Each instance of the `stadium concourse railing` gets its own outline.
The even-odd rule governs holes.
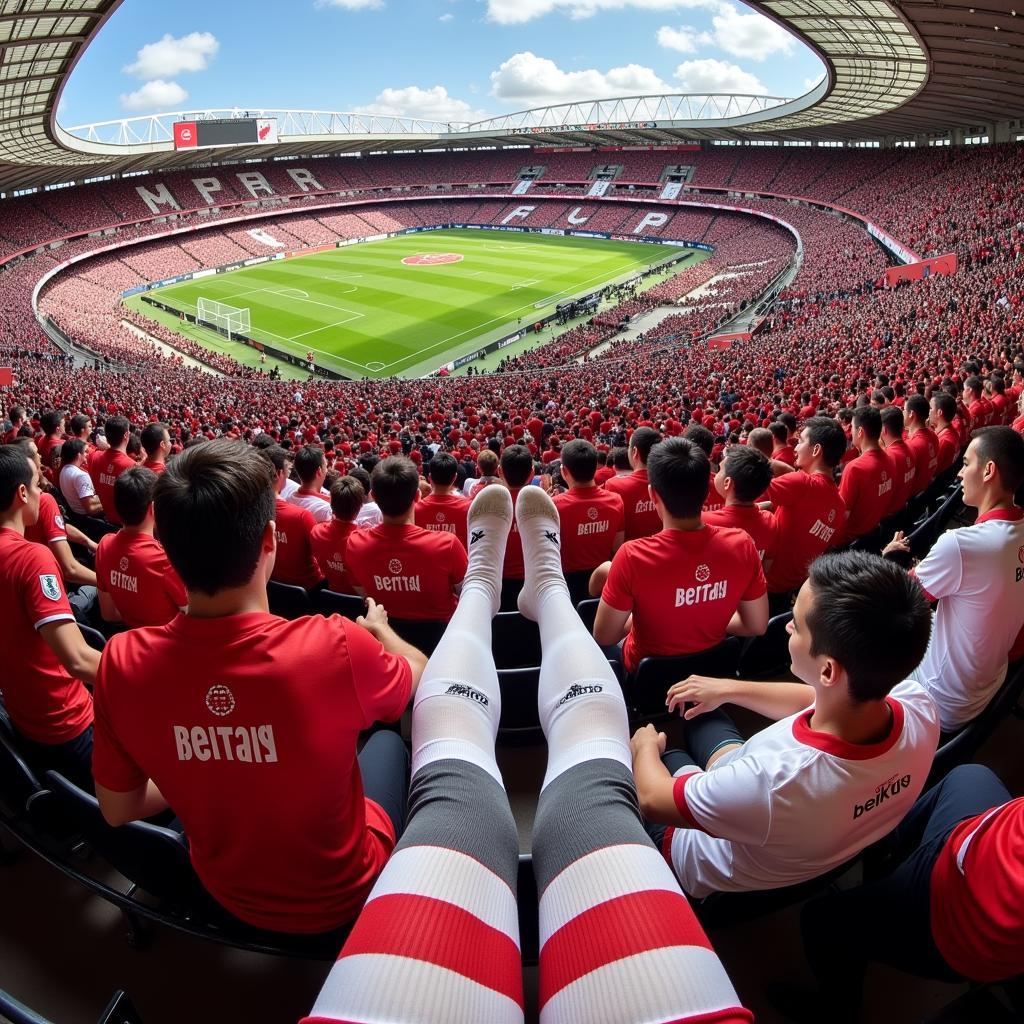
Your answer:
[[[526,198],[509,192],[492,192],[467,184],[438,191],[436,186],[425,186],[425,193],[413,193],[410,186],[317,192],[286,193],[263,199],[239,200],[183,210],[171,210],[157,215],[74,232],[27,247],[0,259],[0,267],[58,248],[65,242],[83,238],[116,235],[121,229],[151,224],[164,224],[195,215],[205,215],[203,223],[186,225],[104,246],[62,262],[45,274],[32,290],[32,310],[37,321],[49,337],[65,351],[69,345],[98,358],[104,358],[68,336],[38,311],[38,296],[47,283],[69,267],[103,253],[180,235],[197,233],[210,228],[291,215],[309,215],[321,211],[357,208],[370,204],[385,205],[470,197],[476,200],[498,199],[513,200]],[[686,194],[724,194],[730,197],[785,199],[856,220],[902,263],[920,262],[921,257],[855,211],[814,199],[763,191],[745,192],[736,187],[688,186]],[[563,202],[568,198],[586,198],[588,203],[662,206],[670,210],[684,207],[717,209],[771,220],[790,231],[801,248],[800,234],[791,225],[771,214],[731,203],[695,202],[689,199],[668,199],[632,192],[625,196],[583,197],[535,192],[529,194],[530,200]],[[233,211],[241,207],[251,208],[255,204],[260,208],[237,216],[223,216],[221,210]],[[309,199],[332,196],[346,198],[313,203]],[[336,376],[315,365],[313,372],[325,376]],[[306,366],[304,361],[288,354],[290,363]],[[294,198],[302,201],[302,207],[288,206]],[[655,189],[663,186],[648,182],[644,187]],[[641,241],[640,236],[619,236]],[[507,225],[484,225],[490,229]],[[464,194],[455,188],[471,190]],[[657,237],[646,240],[667,241]],[[559,183],[568,188],[573,183]]]

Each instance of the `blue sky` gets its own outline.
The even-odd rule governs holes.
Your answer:
[[[315,109],[403,114],[446,121],[469,121],[526,108],[577,100],[662,92],[736,92],[794,96],[805,92],[823,74],[820,61],[792,37],[742,3],[726,0],[291,0],[286,4],[267,0],[125,0],[80,61],[64,94],[57,119],[67,126],[164,111],[222,107]]]

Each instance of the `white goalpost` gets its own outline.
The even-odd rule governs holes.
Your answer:
[[[197,301],[196,312],[197,323],[212,327],[225,333],[229,339],[236,335],[242,334],[249,335],[251,330],[250,315],[249,308],[232,306],[199,296]]]

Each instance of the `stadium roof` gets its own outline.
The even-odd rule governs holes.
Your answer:
[[[0,190],[5,191],[131,171],[180,168],[219,161],[348,152],[498,146],[529,142],[535,145],[640,144],[717,139],[869,140],[968,130],[1024,117],[1024,0],[1020,17],[1010,0],[987,0],[984,7],[957,0],[771,0],[749,3],[804,41],[822,58],[828,72],[822,82],[802,97],[704,96],[642,96],[562,105],[515,113],[470,125],[442,125],[418,120],[312,111],[261,112],[279,116],[279,145],[173,152],[169,125],[178,115],[131,119],[67,131],[56,124],[55,113],[60,94],[84,49],[122,0],[0,0]]]

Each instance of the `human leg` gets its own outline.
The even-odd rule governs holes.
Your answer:
[[[413,712],[413,770],[408,824],[326,981],[306,1023],[329,1021],[458,1024],[521,1024],[524,1015],[515,889],[518,866],[517,832],[494,756],[494,742],[500,714],[500,694],[490,649],[490,622],[499,601],[504,543],[511,520],[511,501],[503,487],[483,489],[471,508],[469,566],[458,608],[420,680]]]
[[[537,488],[523,488],[516,505],[527,575],[520,610],[540,623],[543,655],[538,698],[540,717],[549,745],[549,760],[534,827],[534,866],[540,897],[540,1003],[542,1024],[631,1024],[642,1021],[699,1019],[720,1024],[750,1020],[670,870],[645,832],[641,822],[632,778],[627,715],[619,686],[607,662],[573,610],[560,568],[557,510]]]
[[[358,755],[358,760],[365,798],[373,801],[383,809],[393,825],[396,837],[400,837],[404,829],[407,815],[409,780],[409,754],[399,733],[388,730],[381,730],[371,735]]]

